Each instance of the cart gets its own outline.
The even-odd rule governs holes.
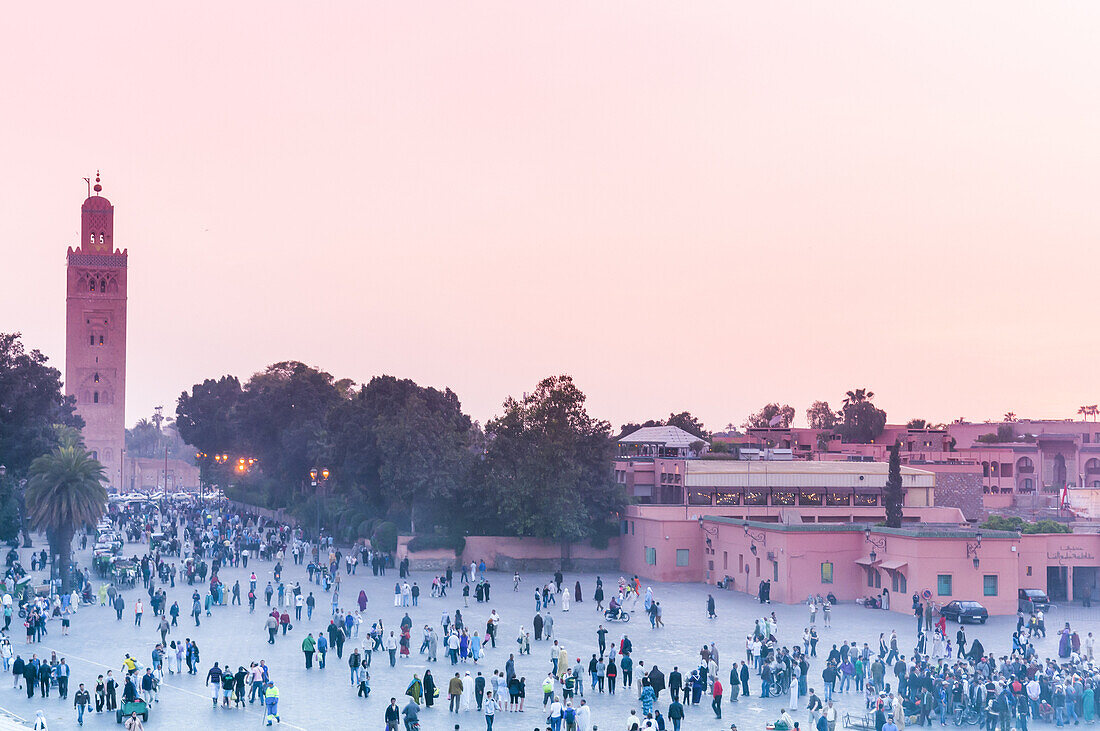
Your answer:
[[[117,560],[113,563],[111,571],[115,585],[122,587],[131,588],[135,586],[138,573],[138,567],[133,561],[126,559],[124,560]]]
[[[121,724],[124,718],[128,717],[133,713],[137,713],[143,723],[148,722],[149,712],[149,708],[147,703],[141,699],[135,699],[133,702],[123,702],[116,712],[116,723]]]

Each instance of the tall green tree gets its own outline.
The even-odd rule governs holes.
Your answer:
[[[243,393],[239,380],[234,376],[226,375],[217,380],[207,379],[191,388],[190,393],[183,391],[177,400],[176,425],[182,438],[190,445],[210,455],[239,449],[242,438],[236,412]]]
[[[47,358],[38,350],[26,351],[19,333],[0,333],[0,462],[6,467],[6,476],[0,480],[0,540],[9,540],[15,537],[12,529],[22,529],[25,547],[32,546],[21,486],[28,477],[29,469],[34,459],[58,447],[59,426],[79,430],[85,423],[75,412],[75,398],[63,395],[60,371],[48,365]],[[11,516],[20,516],[13,524]]]
[[[814,429],[834,429],[838,421],[837,413],[832,409],[827,401],[816,401],[806,410],[806,415],[809,426]]]
[[[392,517],[406,519],[413,530],[421,532],[430,525],[451,526],[455,524],[455,509],[474,456],[476,430],[469,416],[463,413],[458,397],[448,389],[442,391],[390,376],[375,377],[353,397],[337,403],[328,416],[328,430],[334,472],[349,493],[358,492],[379,512]]]
[[[103,483],[106,479],[103,466],[81,446],[61,446],[52,453],[38,457],[31,465],[26,500],[29,517],[35,527],[46,532],[52,555],[58,556],[62,593],[68,593],[72,588],[71,563],[71,547],[73,536],[78,529],[94,526],[102,516],[106,508],[107,496]]]
[[[83,421],[75,412],[75,401],[73,397],[63,395],[60,372],[47,364],[47,358],[38,350],[26,351],[19,333],[0,333],[0,460],[7,468],[9,477],[16,480],[25,478],[34,459],[53,450],[57,445],[58,433],[55,426],[62,425],[81,429],[84,425]]]
[[[703,422],[689,412],[685,411],[671,415],[665,421],[665,425],[677,427],[697,437],[702,440],[710,440],[710,434],[706,429]]]
[[[288,361],[274,364],[252,376],[246,384],[234,414],[241,438],[240,446],[260,461],[260,469],[264,475],[273,478],[271,499],[277,507],[290,505],[297,487],[306,483],[309,471],[327,451],[326,419],[331,409],[342,399],[331,374],[296,361]]]
[[[608,466],[614,453],[609,423],[590,417],[584,406],[586,398],[568,375],[544,378],[533,391],[520,399],[508,398],[504,404],[504,413],[486,424],[487,451],[472,492],[476,499],[468,508],[479,512],[482,525],[497,525],[509,534],[547,538],[566,544],[581,541],[607,529],[626,503],[625,491],[612,480]]]
[[[847,392],[840,414],[840,420],[836,430],[841,434],[843,441],[850,443],[869,443],[878,437],[885,428],[887,416],[886,412],[873,406],[874,393],[866,389],[860,388]]]
[[[900,451],[900,443],[896,442],[889,449],[889,458],[888,475],[884,491],[884,500],[886,523],[887,527],[899,528],[902,524],[904,496],[901,474]]]

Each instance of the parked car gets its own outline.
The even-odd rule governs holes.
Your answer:
[[[953,620],[961,624],[968,620],[975,621],[984,624],[988,618],[988,612],[986,608],[978,602],[965,600],[961,601],[957,600],[948,603],[940,609],[940,612],[946,619]]]
[[[1040,610],[1045,612],[1049,610],[1051,606],[1048,596],[1044,591],[1036,589],[1018,589],[1018,610],[1029,614]]]

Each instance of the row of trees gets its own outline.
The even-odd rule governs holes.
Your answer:
[[[815,401],[806,411],[806,417],[810,428],[826,430],[840,435],[844,442],[866,443],[878,437],[886,427],[887,413],[873,404],[874,392],[863,388],[847,391],[839,410],[832,409],[827,401]],[[758,411],[750,415],[742,425],[746,429],[774,427],[788,428],[792,425],[797,411],[790,404],[769,403]]]
[[[457,394],[389,376],[378,376],[360,387],[303,363],[291,361],[271,365],[242,384],[234,375],[205,380],[179,396],[175,422],[183,439],[198,449],[203,480],[226,485],[231,496],[271,507],[289,508],[311,525],[315,517],[344,538],[369,537],[382,520],[419,533],[441,532],[454,536],[484,532],[542,537],[565,542],[605,538],[616,530],[616,515],[627,502],[624,490],[612,481],[609,468],[614,443],[609,423],[591,417],[584,408],[585,397],[568,375],[545,378],[524,398],[505,400],[502,414],[482,427],[463,412]],[[238,455],[256,459],[256,466],[243,474],[233,466]],[[329,469],[329,481],[314,485],[310,469]],[[213,460],[220,453],[234,456],[224,465]]]

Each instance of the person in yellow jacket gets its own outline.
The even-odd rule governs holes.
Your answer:
[[[273,682],[269,682],[266,687],[264,693],[266,726],[271,726],[273,720],[281,722],[278,712],[279,691]]]

